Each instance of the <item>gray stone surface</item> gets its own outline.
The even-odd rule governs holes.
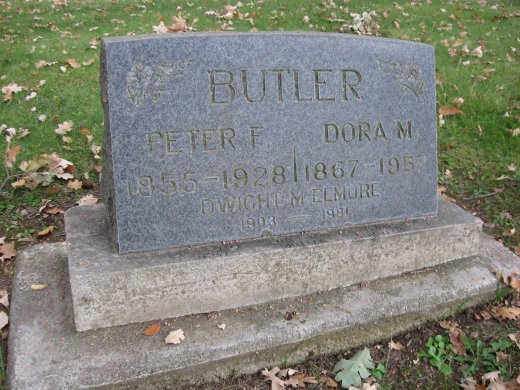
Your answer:
[[[453,204],[440,201],[439,216],[404,222],[396,222],[352,227],[342,230],[264,238],[246,242],[235,242],[144,253],[115,254],[106,235],[107,225],[105,210],[101,205],[77,207],[67,211],[65,218],[70,278],[77,331],[233,308],[322,291],[432,266],[477,254],[481,221]]]
[[[71,297],[69,287],[65,246],[61,244],[43,244],[19,252],[14,280],[10,319],[8,383],[11,390],[39,389],[44,390],[109,388],[142,389],[175,389],[184,383],[214,380],[231,374],[250,373],[273,365],[292,364],[303,359],[311,352],[324,354],[368,344],[413,327],[424,321],[449,314],[451,309],[462,303],[469,305],[493,295],[496,288],[496,280],[489,271],[489,267],[507,272],[518,271],[519,258],[488,236],[482,235],[478,256],[449,263],[426,272],[412,273],[400,277],[381,280],[358,287],[341,288],[317,294],[236,310],[223,311],[217,320],[211,320],[205,315],[194,315],[161,322],[162,328],[158,336],[146,337],[140,332],[151,323],[122,326],[79,333],[75,331]],[[184,329],[187,338],[179,345],[164,345],[164,338],[172,329]],[[49,288],[39,291],[31,291],[30,284],[48,282]],[[289,310],[301,313],[292,321],[286,321],[282,315]],[[224,332],[216,327],[223,322],[227,325]]]
[[[173,34],[105,39],[102,52],[102,99],[105,109],[103,196],[110,213],[114,241],[121,253],[167,248],[189,244],[224,241],[420,216],[435,215],[437,177],[434,54],[433,47],[418,43],[340,34],[277,33]]]

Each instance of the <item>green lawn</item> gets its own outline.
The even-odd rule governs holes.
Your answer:
[[[25,88],[0,103],[0,125],[4,124],[0,138],[0,148],[14,156],[20,148],[12,167],[5,166],[0,172],[0,236],[20,247],[27,244],[22,239],[34,237],[38,231],[59,221],[59,214],[51,219],[38,215],[38,208],[47,201],[65,208],[89,192],[99,193],[99,162],[92,150],[102,143],[103,118],[99,95],[99,51],[101,39],[108,36],[151,33],[162,17],[168,27],[174,15],[184,19],[187,25],[198,31],[281,31],[316,31],[353,33],[348,26],[352,21],[351,12],[376,11],[371,27],[374,35],[423,42],[435,46],[438,85],[437,94],[439,109],[458,112],[453,115],[444,115],[438,122],[439,182],[448,197],[480,216],[485,222],[484,229],[498,238],[520,255],[520,92],[520,3],[516,0],[507,1],[463,0],[442,1],[436,0],[397,1],[329,0],[245,1],[235,9],[230,19],[224,18],[226,1],[194,0],[190,2],[161,0],[149,1],[69,1],[67,6],[54,6],[52,0],[36,1],[0,0],[0,87],[14,83]],[[16,189],[11,185],[24,176],[19,164],[53,152],[75,165],[74,179],[92,183],[80,191],[67,188],[68,181],[54,177],[49,185],[32,190],[22,187]],[[64,121],[73,121],[72,130],[66,134],[66,142],[55,131]],[[63,240],[63,232],[59,228],[49,236]],[[16,128],[16,136],[6,138],[9,128]],[[32,91],[37,96],[27,100]]]

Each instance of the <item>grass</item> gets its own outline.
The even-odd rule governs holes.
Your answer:
[[[344,9],[358,13],[376,10],[379,36],[425,42],[435,47],[436,57],[438,106],[452,106],[455,98],[464,98],[460,114],[444,116],[444,124],[438,128],[439,181],[449,196],[484,220],[484,229],[501,240],[513,250],[520,251],[520,169],[520,136],[514,136],[507,130],[520,128],[520,75],[519,56],[520,4],[514,0],[451,1],[425,0],[391,2],[380,0],[321,1],[301,0],[244,2],[237,10],[245,16],[241,20],[236,14],[231,25],[205,12],[211,10],[221,13],[228,1],[196,0],[189,2],[159,0],[125,1],[69,1],[66,7],[52,6],[52,1],[0,0],[0,86],[16,83],[28,89],[13,95],[12,101],[0,102],[0,125],[31,131],[26,137],[12,139],[11,147],[19,146],[21,150],[14,167],[0,171],[0,235],[17,241],[17,248],[25,245],[24,240],[50,224],[60,226],[60,215],[50,218],[39,215],[38,209],[46,199],[65,209],[86,193],[99,190],[99,175],[95,168],[99,163],[90,149],[91,144],[101,145],[103,118],[99,95],[99,43],[102,37],[149,33],[162,16],[168,26],[173,15],[182,16],[199,31],[220,31],[232,28],[236,31],[296,31],[349,31],[343,26],[352,19]],[[93,180],[93,190],[70,191],[63,180],[56,179],[47,187],[34,190],[12,188],[11,184],[21,173],[18,163],[54,152],[76,166],[75,178]],[[470,51],[481,45],[483,58],[467,55],[450,55],[446,42],[453,48],[457,39],[462,41],[457,50],[466,45]],[[66,144],[53,131],[66,119],[74,122],[70,144]],[[413,382],[424,370],[424,376],[434,375],[423,366],[402,383]],[[75,69],[68,64],[69,59],[94,62]],[[442,376],[431,376],[431,383],[422,388],[435,388],[435,381],[445,381]],[[59,228],[49,237],[56,240],[63,239],[63,230]],[[90,142],[79,132],[87,128],[94,139]],[[34,65],[41,60],[56,64],[38,68]],[[6,150],[5,131],[0,138],[0,149]],[[33,89],[38,94],[34,99],[24,100]],[[417,367],[403,365],[403,373]],[[43,123],[37,117],[47,115]],[[310,19],[308,23],[303,22],[304,15]],[[44,86],[39,85],[40,80],[47,80]]]

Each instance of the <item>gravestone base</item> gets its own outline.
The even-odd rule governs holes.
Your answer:
[[[103,205],[70,209],[65,216],[70,280],[76,327],[78,331],[229,309],[252,305],[334,289],[438,265],[457,259],[476,255],[482,221],[452,204],[440,200],[438,217],[360,226],[303,234],[265,238],[244,242],[231,242],[165,251],[117,255],[112,247],[108,235],[108,222]]]
[[[293,364],[306,358],[310,352],[324,354],[362,346],[410,329],[426,321],[450,314],[455,307],[473,305],[494,295],[497,283],[489,268],[505,272],[518,271],[519,258],[488,236],[481,234],[476,256],[449,262],[420,272],[413,272],[364,284],[253,306],[222,311],[216,320],[201,314],[160,321],[162,328],[157,336],[147,337],[141,331],[152,322],[79,332],[75,328],[65,243],[42,244],[19,252],[13,287],[10,324],[8,375],[9,389],[39,389],[176,389],[185,384],[213,381],[231,374],[253,373],[265,367],[283,364]],[[164,339],[170,331],[179,328],[184,330],[186,338],[180,345],[165,344]],[[49,285],[45,290],[33,291],[30,286],[37,283]],[[284,313],[295,311],[299,313],[290,321],[284,320]],[[226,324],[225,330],[218,329],[218,324]]]

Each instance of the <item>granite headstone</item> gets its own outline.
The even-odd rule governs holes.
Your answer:
[[[428,45],[387,39],[334,34],[292,33],[172,34],[104,39],[102,54],[102,99],[105,111],[104,164],[102,183],[103,197],[108,209],[114,243],[120,253],[145,251],[187,245],[341,227],[348,225],[435,215],[437,211],[437,178],[434,49]]]

